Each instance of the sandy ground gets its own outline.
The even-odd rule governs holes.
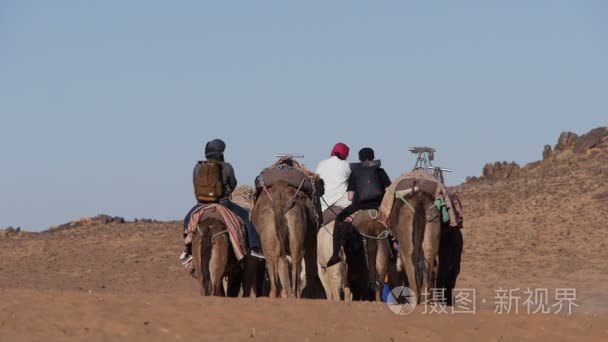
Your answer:
[[[186,294],[174,295],[147,294],[125,295],[48,290],[5,289],[0,292],[0,341],[39,341],[44,340],[85,341],[112,341],[117,340],[140,341],[196,340],[201,341],[269,341],[391,341],[412,340],[491,341],[590,340],[605,341],[608,336],[608,320],[606,316],[577,314],[569,317],[550,315],[499,315],[483,310],[474,315],[424,315],[420,309],[406,316],[395,315],[382,304],[365,302],[339,303],[315,300],[226,299],[193,297]]]
[[[0,341],[40,341],[83,340],[90,341],[197,340],[394,341],[407,339],[441,341],[503,341],[608,340],[608,226],[605,219],[608,215],[608,152],[592,160],[572,161],[538,167],[525,177],[505,181],[468,183],[458,187],[465,204],[465,249],[458,287],[477,289],[477,314],[427,315],[420,306],[411,315],[397,316],[381,303],[339,303],[320,300],[289,300],[201,298],[194,283],[176,259],[181,250],[180,222],[95,223],[74,228],[42,233],[0,237]],[[557,288],[573,288],[577,290],[573,315],[526,315],[522,303],[526,287],[549,290],[551,304],[555,303],[553,291]],[[520,289],[520,314],[504,315],[494,313],[495,289]]]

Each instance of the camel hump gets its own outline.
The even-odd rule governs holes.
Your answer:
[[[300,189],[309,196],[315,194],[319,195],[318,182],[314,181],[312,177],[301,170],[285,164],[280,164],[280,165],[268,168],[262,171],[255,187],[260,188],[264,186],[271,187],[279,182],[283,182],[293,188]],[[317,185],[317,189],[312,188]]]
[[[423,192],[431,196],[435,197],[437,193],[438,182],[433,180],[425,179],[410,178],[406,178],[399,181],[395,189],[397,191],[401,191],[410,189],[415,186],[418,190]]]

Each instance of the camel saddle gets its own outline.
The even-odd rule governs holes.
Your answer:
[[[374,209],[364,209],[356,212],[350,215],[349,218],[351,219],[350,223],[356,227],[361,223],[365,221],[378,219],[378,210]],[[326,225],[335,220],[336,218],[345,208],[334,206],[329,207],[323,213],[323,224],[321,225]]]
[[[208,219],[212,218],[224,223],[226,227],[233,249],[238,260],[241,260],[247,253],[246,232],[242,220],[227,208],[219,204],[202,204],[192,212],[185,242],[186,244],[192,241],[192,235],[197,228],[199,223],[204,219]]]
[[[351,224],[357,228],[361,225],[360,224],[366,221],[373,220],[377,220],[378,216],[378,210],[374,209],[366,209],[364,210],[360,210],[356,212],[350,216],[352,219]]]
[[[350,223],[355,230],[364,237],[368,238],[381,239],[385,239],[389,237],[389,232],[388,228],[383,225],[378,219],[379,211],[375,209],[363,209],[354,213],[349,217],[353,220]],[[375,224],[363,224],[368,222],[375,222]]]
[[[310,196],[322,196],[324,192],[324,188],[323,184],[315,174],[311,172],[306,172],[301,168],[294,167],[288,162],[277,164],[263,170],[260,175],[256,179],[256,187],[258,190],[264,187],[271,187],[275,184],[281,181],[285,182],[291,186],[302,191]]]
[[[446,200],[450,199],[450,206],[447,208],[451,221],[453,218],[456,223],[455,228],[463,228],[463,214],[461,202],[457,194],[447,192],[443,193],[439,188],[439,183],[433,180],[416,178],[406,178],[399,181],[395,189],[395,193],[399,195],[399,192],[407,191],[415,187],[420,191],[434,197],[440,196]]]

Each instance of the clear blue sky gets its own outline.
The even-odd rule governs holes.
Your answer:
[[[353,158],[360,147],[373,146],[392,178],[412,167],[414,159],[406,150],[413,145],[432,145],[439,149],[436,163],[456,169],[447,179],[453,185],[479,173],[484,163],[497,160],[528,162],[539,159],[544,143],[554,144],[561,131],[585,132],[608,122],[608,1],[136,1],[34,1],[0,0],[0,226],[10,225],[39,230],[83,216],[105,213],[133,218],[180,219],[193,203],[191,171],[207,140],[221,136],[228,144],[226,158],[234,164],[240,182],[251,184],[256,174],[273,161],[275,152],[305,153],[305,163],[314,168],[337,140],[351,145]]]

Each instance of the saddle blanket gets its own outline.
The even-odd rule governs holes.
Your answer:
[[[189,223],[188,232],[186,239],[186,243],[192,242],[192,235],[196,230],[199,223],[205,218],[212,217],[220,220],[225,223],[233,249],[238,260],[240,260],[247,254],[246,233],[243,221],[231,211],[227,208],[219,204],[202,204],[192,212]]]

